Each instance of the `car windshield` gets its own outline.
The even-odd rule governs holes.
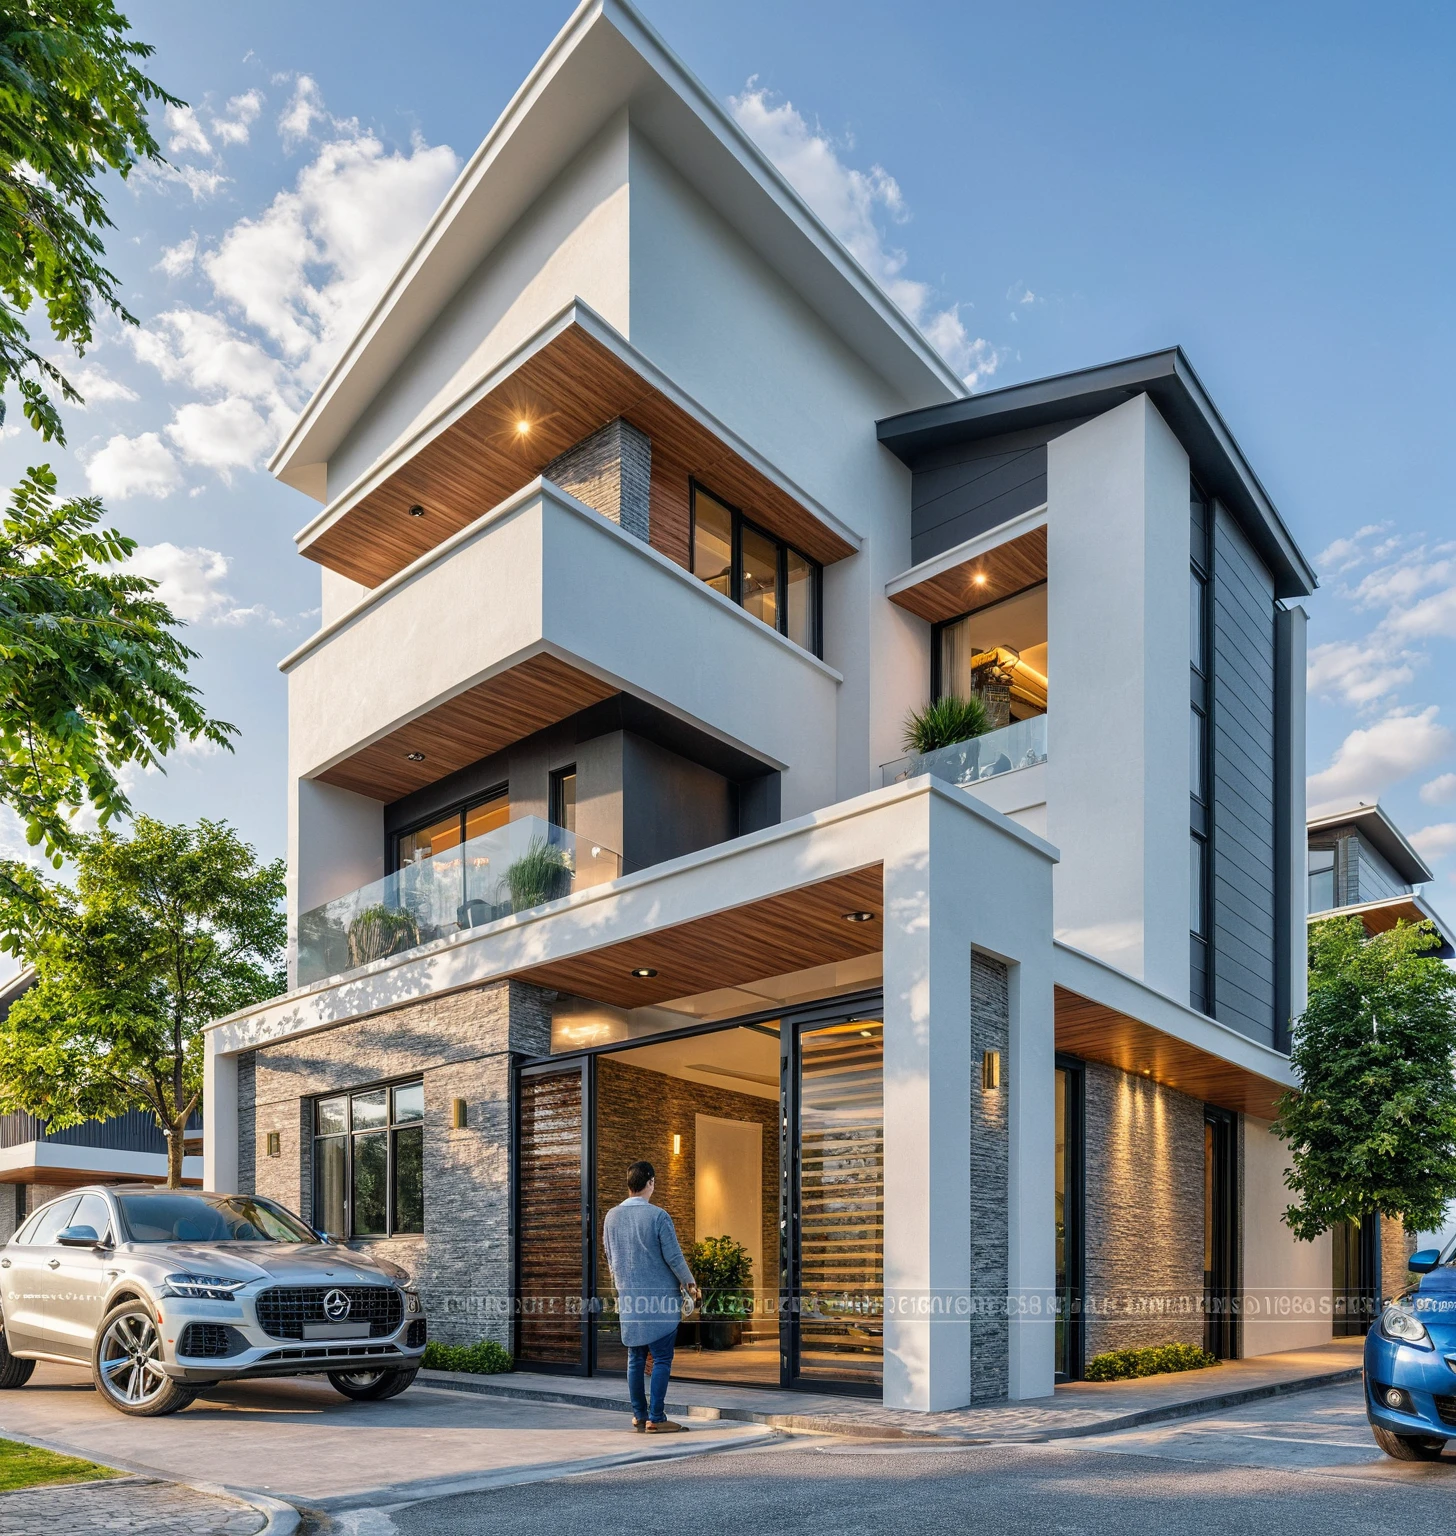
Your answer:
[[[270,1242],[301,1243],[318,1242],[316,1234],[281,1207],[265,1200],[240,1196],[214,1196],[188,1192],[118,1194],[117,1200],[132,1241],[140,1243],[200,1242]]]

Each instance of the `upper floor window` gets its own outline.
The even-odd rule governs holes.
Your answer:
[[[986,708],[992,730],[1047,712],[1047,586],[1043,582],[1020,593],[937,626],[933,638],[933,691],[937,697],[978,698]]]
[[[695,484],[692,488],[692,570],[702,581],[814,655],[822,653],[822,571],[818,563],[752,524],[738,511]]]
[[[462,844],[506,825],[510,819],[510,805],[507,788],[501,787],[438,816],[429,822],[397,835],[395,842],[395,867],[399,869],[447,854]]]
[[[315,1228],[340,1237],[383,1236],[424,1231],[423,1140],[424,1094],[421,1080],[322,1098],[315,1103],[312,1222]]]
[[[1338,904],[1336,894],[1336,849],[1332,847],[1321,849],[1311,848],[1308,852],[1308,911],[1313,914],[1332,910]]]

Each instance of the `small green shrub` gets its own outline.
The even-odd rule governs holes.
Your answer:
[[[1200,1347],[1186,1344],[1170,1344],[1155,1347],[1109,1351],[1095,1356],[1086,1367],[1085,1380],[1099,1382],[1146,1377],[1158,1374],[1194,1370],[1219,1365],[1218,1358]]]
[[[513,1359],[503,1347],[491,1340],[482,1340],[472,1345],[451,1345],[433,1341],[427,1342],[423,1356],[423,1365],[429,1369],[484,1374],[507,1372],[513,1369]]]
[[[534,838],[527,849],[508,869],[505,878],[514,912],[521,912],[569,894],[572,870],[570,857],[567,851],[544,838]]]
[[[695,1243],[690,1260],[690,1267],[702,1293],[701,1313],[704,1318],[745,1318],[752,1314],[749,1293],[752,1277],[752,1260],[747,1248],[729,1235],[709,1237]]]
[[[908,752],[924,754],[965,741],[986,733],[990,723],[987,711],[979,699],[945,696],[909,713],[904,726],[903,745]]]

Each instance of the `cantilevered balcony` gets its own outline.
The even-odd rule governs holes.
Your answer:
[[[886,785],[927,774],[962,788],[970,789],[984,781],[1021,769],[1045,763],[1047,759],[1047,715],[1042,713],[965,741],[926,753],[911,754],[882,766],[882,783]]]

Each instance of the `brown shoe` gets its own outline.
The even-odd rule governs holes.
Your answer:
[[[646,1434],[656,1434],[686,1432],[686,1426],[667,1419],[655,1422],[649,1421],[646,1425]]]
[[[641,1433],[646,1431],[648,1421],[639,1419],[634,1417],[632,1421],[632,1426],[635,1432]]]

